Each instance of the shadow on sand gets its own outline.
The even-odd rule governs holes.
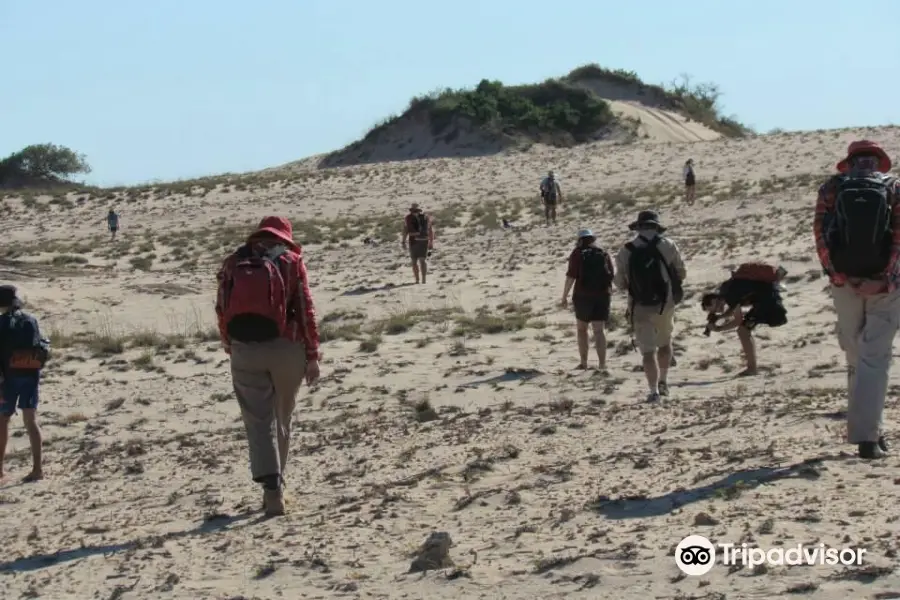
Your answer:
[[[98,555],[114,554],[125,551],[147,547],[153,547],[167,541],[192,536],[209,534],[227,530],[232,530],[261,522],[268,519],[257,511],[235,515],[217,514],[209,516],[195,528],[188,530],[168,533],[156,536],[150,536],[127,542],[96,546],[86,546],[44,554],[38,554],[0,563],[0,573],[9,572],[26,572],[38,570],[62,563]]]
[[[388,283],[381,286],[375,287],[361,286],[342,293],[341,296],[357,296],[374,293],[382,291],[387,291],[393,289],[417,285],[413,282],[409,282],[398,284]]]
[[[459,385],[459,387],[475,387],[483,385],[490,385],[503,383],[507,383],[515,381],[527,381],[543,374],[541,371],[530,369],[507,368],[503,374],[496,376]]]
[[[750,488],[788,478],[817,479],[822,475],[816,467],[825,461],[843,460],[847,455],[832,455],[810,459],[784,467],[765,467],[749,470],[738,471],[706,485],[689,489],[680,489],[658,497],[633,496],[613,499],[606,496],[601,496],[586,507],[609,519],[617,520],[621,519],[644,518],[666,515],[677,508],[707,499],[727,490],[737,488]]]
[[[735,379],[734,375],[721,378],[702,381],[690,381],[674,382],[669,384],[670,388],[689,387],[700,387],[733,381]]]

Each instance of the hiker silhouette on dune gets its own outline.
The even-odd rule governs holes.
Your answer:
[[[847,425],[848,442],[857,444],[859,456],[865,459],[883,458],[888,451],[883,430],[883,412],[888,386],[893,344],[900,321],[900,182],[889,174],[892,160],[877,143],[863,140],[850,143],[846,157],[837,164],[838,174],[831,177],[818,189],[813,229],[818,257],[831,285],[831,294],[837,317],[837,332],[839,344],[846,356],[848,396]]]
[[[548,174],[541,182],[539,188],[544,208],[545,221],[548,227],[551,222],[556,225],[557,219],[557,208],[562,202],[562,191],[553,171],[551,169]]]
[[[434,229],[431,217],[425,214],[417,203],[413,203],[404,219],[401,236],[401,244],[404,249],[409,248],[409,253],[412,264],[412,268],[416,284],[426,283],[427,271],[427,260],[433,248],[434,238]]]
[[[266,514],[272,516],[285,514],[283,490],[285,470],[289,452],[292,418],[298,392],[304,380],[311,386],[320,377],[319,337],[315,310],[300,246],[294,243],[291,224],[287,219],[271,216],[263,219],[244,244],[227,257],[217,275],[218,287],[216,310],[221,341],[230,359],[232,380],[247,434],[252,479],[263,486],[263,506]]]
[[[106,217],[107,225],[108,229],[111,235],[110,241],[114,241],[119,227],[119,216],[111,207]]]
[[[747,376],[757,374],[758,367],[756,350],[752,332],[756,326],[762,324],[777,328],[787,323],[787,314],[782,302],[779,290],[779,284],[786,274],[786,270],[761,263],[744,263],[735,270],[730,278],[721,284],[715,292],[706,294],[701,298],[701,306],[708,314],[705,335],[709,336],[711,332],[721,332],[737,330],[747,368],[739,374]],[[750,308],[745,314],[743,307]],[[718,322],[723,319],[727,320],[722,323]]]
[[[696,190],[696,179],[693,164],[693,159],[688,159],[685,164],[683,170],[683,175],[685,187],[685,203],[688,205],[693,205],[695,200]]]

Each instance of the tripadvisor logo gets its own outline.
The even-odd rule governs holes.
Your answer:
[[[720,543],[715,545],[705,537],[697,535],[689,535],[680,542],[676,548],[675,555],[676,566],[687,575],[698,576],[706,574],[715,566],[717,553],[721,556],[723,566],[739,565],[751,569],[762,565],[775,566],[827,565],[860,566],[867,549],[846,547],[840,549],[820,544],[808,546],[800,544],[792,546],[779,546],[767,549],[749,546],[745,543],[738,546],[732,543]]]

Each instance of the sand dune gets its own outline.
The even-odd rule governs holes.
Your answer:
[[[0,485],[0,597],[54,599],[358,598],[587,599],[895,598],[899,595],[896,457],[879,464],[862,463],[843,442],[844,376],[828,295],[812,249],[811,212],[816,185],[854,138],[876,139],[900,157],[900,129],[887,127],[678,143],[588,146],[477,158],[421,160],[319,171],[301,163],[220,183],[106,193],[5,199],[2,276],[19,287],[57,346],[42,392],[47,480],[26,486],[15,482],[29,469],[27,439],[16,421],[6,466],[11,480]],[[290,515],[268,521],[260,519],[258,491],[249,479],[244,435],[225,360],[211,326],[215,266],[261,215],[290,215],[303,242],[325,339],[322,382],[299,401],[289,475]],[[611,249],[628,240],[627,223],[648,206],[658,208],[688,258],[687,302],[679,309],[672,401],[654,408],[643,404],[644,381],[623,320],[624,298],[614,298],[609,377],[571,370],[577,362],[572,315],[557,306],[567,254],[579,227],[591,226]],[[732,336],[703,337],[698,295],[726,276],[728,267],[748,259],[779,261],[788,268],[788,326],[758,332],[763,375],[740,379],[739,343]],[[673,561],[674,546],[690,532],[734,543],[858,545],[869,550],[864,567],[785,567],[732,572],[720,565],[703,577],[683,577]],[[392,236],[412,199],[434,214],[439,236],[428,285],[412,287],[404,253]],[[555,168],[568,196],[556,228],[541,227],[535,191],[546,169]],[[418,548],[433,531],[450,534],[449,564],[423,573],[409,572]],[[680,168],[689,155],[697,162],[698,205],[681,206]],[[121,239],[110,244],[101,228],[111,203],[122,215]],[[891,428],[900,416],[894,377],[886,417]],[[686,137],[691,124],[658,125]],[[496,226],[504,216],[518,225],[510,232]],[[363,246],[365,235],[383,242]]]

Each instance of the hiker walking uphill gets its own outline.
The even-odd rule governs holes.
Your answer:
[[[590,229],[584,229],[579,232],[576,246],[569,258],[561,304],[567,306],[569,293],[574,289],[572,298],[576,320],[576,332],[580,360],[578,369],[588,369],[589,339],[589,327],[593,327],[595,348],[598,359],[598,369],[606,370],[606,347],[605,324],[609,319],[614,268],[609,254],[597,245],[597,238]]]
[[[434,231],[431,217],[425,214],[417,203],[413,203],[404,219],[401,237],[401,244],[404,249],[408,246],[416,284],[426,283],[427,269],[427,259],[433,247],[434,239]]]
[[[649,389],[648,401],[653,402],[669,394],[667,377],[672,358],[672,340],[674,328],[675,306],[681,302],[683,282],[686,276],[686,270],[679,250],[674,242],[663,235],[667,228],[660,224],[658,216],[654,211],[646,210],[640,212],[636,221],[628,227],[638,235],[619,251],[616,260],[615,286],[629,294],[629,315],[635,342],[642,356],[643,366]]]
[[[683,175],[685,186],[685,203],[688,205],[693,205],[695,200],[696,189],[695,191],[696,181],[693,165],[693,159],[688,159],[685,164],[683,170]]]
[[[115,241],[116,234],[119,228],[119,215],[111,208],[107,215],[107,225],[111,235],[111,241]]]
[[[267,515],[284,514],[283,484],[290,442],[292,416],[298,392],[304,380],[311,386],[319,377],[319,341],[315,310],[301,249],[294,241],[290,221],[280,217],[265,217],[243,245],[226,258],[218,274],[218,292],[216,306],[220,336],[225,350],[230,356],[233,385],[247,433],[252,479],[264,487],[264,509]]]
[[[0,481],[4,478],[4,460],[9,434],[9,424],[17,409],[21,410],[32,454],[32,471],[22,480],[26,483],[43,479],[42,458],[42,435],[37,420],[41,372],[49,356],[49,342],[42,338],[37,320],[31,315],[21,310],[21,302],[13,285],[2,285],[0,291],[0,364],[3,379],[0,385],[0,470]]]
[[[540,186],[540,191],[545,215],[546,225],[549,226],[551,222],[556,225],[557,219],[557,208],[562,201],[562,194],[560,185],[556,179],[553,170],[548,172],[547,177],[542,180]]]
[[[814,233],[817,251],[822,266],[831,283],[831,293],[837,317],[837,332],[839,344],[846,357],[848,373],[848,399],[847,424],[848,442],[857,444],[859,456],[868,459],[883,457],[888,449],[883,433],[883,412],[892,357],[892,348],[900,320],[900,181],[888,175],[892,162],[883,149],[873,142],[864,140],[850,143],[846,157],[837,164],[838,174],[831,177],[820,187],[815,208]]]
[[[704,334],[708,336],[713,332],[737,331],[747,368],[740,375],[745,376],[756,375],[758,368],[757,355],[752,330],[761,323],[775,328],[787,323],[787,314],[783,305],[779,289],[779,284],[787,273],[783,268],[761,263],[744,263],[732,273],[731,278],[721,284],[716,292],[705,294],[701,300],[701,306],[708,314],[707,323]],[[744,314],[743,307],[750,307]],[[727,319],[722,323],[718,322],[723,319]]]

